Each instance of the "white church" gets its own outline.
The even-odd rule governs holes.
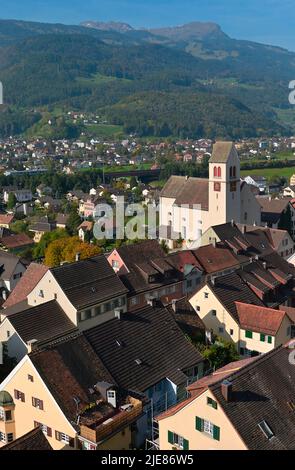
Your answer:
[[[182,239],[188,248],[194,243],[212,226],[232,221],[249,225],[261,225],[261,208],[250,185],[240,180],[240,160],[233,142],[217,142],[213,147],[213,151],[209,163],[209,179],[180,176],[171,176],[161,192],[160,199],[160,239],[165,240],[170,248],[175,247],[177,239]]]

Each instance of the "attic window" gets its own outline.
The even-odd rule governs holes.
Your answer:
[[[258,424],[258,425],[261,430],[268,440],[272,439],[274,437],[274,433],[273,432],[265,420]]]
[[[97,292],[96,291],[96,288],[95,287],[91,287],[92,294],[93,293]]]
[[[135,361],[137,365],[141,365],[142,363],[141,359],[136,359]]]

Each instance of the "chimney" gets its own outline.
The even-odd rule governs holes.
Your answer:
[[[258,261],[259,259],[259,255],[255,255],[255,260]]]
[[[122,309],[116,309],[114,310],[115,318],[116,318],[120,320],[121,318],[122,313],[123,313]]]
[[[172,308],[175,314],[177,311],[177,301],[178,300],[174,299],[172,301]]]
[[[216,283],[216,276],[212,276],[211,278],[211,282],[214,287]]]
[[[147,301],[147,305],[152,306],[150,307],[155,307],[156,305],[156,299],[153,297],[149,298]]]
[[[226,402],[230,402],[232,397],[232,384],[230,381],[226,380],[224,380],[221,385],[221,392]]]
[[[231,226],[234,227],[235,223],[233,219],[231,221]]]
[[[263,267],[266,271],[267,267],[267,263],[265,262],[263,262]]]
[[[112,389],[108,389],[110,390],[107,390],[107,402],[115,408],[117,408],[116,391]]]
[[[39,342],[35,339],[34,339],[27,341],[28,354],[29,354],[35,350],[37,346],[37,342]]]
[[[247,232],[247,228],[246,225],[242,225],[242,234],[245,234]]]
[[[81,254],[79,252],[77,253],[76,254],[75,258],[76,262],[80,261]]]
[[[216,238],[214,237],[212,240],[212,245],[215,249],[216,248],[217,242]]]

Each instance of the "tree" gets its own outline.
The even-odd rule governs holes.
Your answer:
[[[28,230],[28,222],[24,220],[18,220],[12,224],[11,227],[11,231],[17,234],[24,233],[26,233]]]
[[[136,188],[138,185],[138,184],[137,180],[135,176],[131,176],[130,181],[130,189]]]
[[[287,230],[289,233],[291,237],[292,235],[292,216],[290,206],[288,203],[287,209],[282,213],[278,226],[278,228],[282,230]]]
[[[81,219],[77,212],[76,208],[73,208],[70,213],[68,221],[66,226],[69,233],[72,235],[76,234],[78,228],[81,223]]]
[[[54,241],[59,239],[68,237],[68,233],[63,229],[58,229],[52,232],[44,233],[41,239],[38,244],[34,247],[33,252],[33,256],[35,259],[44,258],[47,247]]]
[[[9,193],[7,205],[7,208],[10,210],[12,210],[15,206],[17,202],[17,199],[14,193]]]
[[[217,338],[216,342],[211,346],[206,349],[203,353],[204,358],[209,360],[211,366],[215,369],[221,368],[231,362],[233,362],[239,359],[239,355],[236,349],[235,344],[230,341],[226,341],[220,338]]]
[[[63,262],[71,262],[75,261],[77,255],[79,252],[81,260],[89,258],[99,254],[102,252],[101,248],[92,244],[83,242],[77,237],[67,237],[54,241],[50,243],[45,252],[45,264],[50,267],[58,266]]]

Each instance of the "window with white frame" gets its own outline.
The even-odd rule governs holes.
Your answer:
[[[0,431],[0,442],[2,442],[6,443],[6,434]]]
[[[0,409],[0,421],[3,421],[5,418],[5,413],[3,409]]]
[[[213,437],[214,427],[214,426],[210,421],[204,420],[204,432],[209,435]]]

